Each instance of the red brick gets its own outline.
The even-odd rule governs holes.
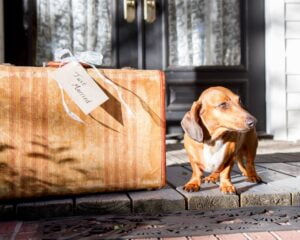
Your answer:
[[[11,234],[0,234],[0,239],[3,240],[11,240]]]
[[[0,234],[9,234],[13,232],[14,232],[14,230],[18,222],[16,221],[13,221],[9,222],[1,222],[0,227]]]
[[[275,231],[270,233],[273,233],[276,237],[277,235],[280,239],[285,240],[300,239],[300,232],[299,232],[295,230],[291,231]]]
[[[26,223],[24,222],[21,227],[20,232],[19,230],[20,234],[22,232],[34,232],[38,229],[39,225],[38,223]]]
[[[192,236],[191,239],[194,240],[217,240],[217,238],[213,235],[209,235],[207,236]]]
[[[35,236],[36,232],[24,232],[17,234],[17,235],[15,239],[16,240],[32,240]]]
[[[231,234],[219,235],[215,236],[220,240],[248,240],[247,237],[245,237],[242,233],[238,233],[236,234]]]
[[[166,240],[187,240],[187,238],[185,237],[171,237],[169,238],[161,238],[159,239]]]
[[[136,239],[135,237],[135,240],[159,240],[159,238],[138,238]]]
[[[249,233],[243,234],[248,237],[248,235],[250,239],[253,240],[276,240],[276,239],[271,233],[267,232],[252,232],[254,233]]]

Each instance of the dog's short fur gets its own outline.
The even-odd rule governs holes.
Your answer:
[[[212,172],[209,176],[204,178],[204,182],[216,182],[220,177],[220,190],[224,193],[234,193],[237,191],[231,182],[230,174],[235,160],[244,176],[251,182],[260,182],[261,178],[257,174],[255,169],[254,162],[258,142],[255,127],[256,119],[242,108],[239,97],[228,89],[223,87],[211,87],[203,92],[197,101],[193,103],[190,111],[186,113],[181,123],[185,132],[184,139],[184,145],[188,155],[193,171],[192,177],[184,187],[185,191],[199,191],[202,179],[203,171]],[[246,160],[246,164],[244,167],[244,160]]]

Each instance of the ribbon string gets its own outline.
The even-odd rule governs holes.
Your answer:
[[[84,122],[80,117],[70,110],[65,101],[63,89],[61,85],[57,82],[61,92],[62,101],[62,105],[63,105],[65,111],[69,116],[70,117],[74,120],[84,124]]]
[[[102,73],[96,67],[93,63],[96,62],[96,64],[101,65],[102,61],[103,58],[101,54],[100,55],[99,59],[98,59],[94,57],[98,54],[94,52],[84,52],[78,55],[77,57],[72,54],[70,50],[66,49],[60,49],[56,51],[55,52],[55,61],[60,61],[60,63],[59,67],[60,67],[66,63],[71,62],[83,63],[93,68],[97,75],[104,83],[108,84],[113,87],[113,88],[116,92],[118,96],[119,100],[124,107],[128,116],[129,117],[133,117],[134,115],[133,111],[131,109],[128,104],[124,100],[121,92],[116,84]],[[74,120],[84,124],[84,121],[78,116],[73,112],[70,110],[65,101],[63,89],[61,85],[57,82],[60,89],[61,90],[62,104],[66,113],[68,114],[68,116]],[[80,56],[84,56],[81,60]],[[89,54],[92,57],[90,58],[89,59]]]
[[[64,93],[63,89],[60,83],[57,80],[57,83],[61,92],[62,104],[65,111],[70,118],[80,123],[85,124],[85,122],[76,114],[70,110],[65,100]],[[61,64],[60,62],[59,68],[62,67],[63,64],[69,62],[69,60],[63,59],[61,59]],[[70,51],[69,50],[65,50],[70,54],[70,56],[72,55]],[[74,61],[73,59],[72,61]]]
[[[98,76],[100,78],[106,83],[112,86],[117,93],[120,101],[124,107],[129,117],[133,117],[134,115],[132,111],[128,105],[123,98],[121,93],[118,88],[118,87],[113,81],[109,79],[103,74],[93,65],[87,62],[82,62],[92,67],[96,72],[96,73]]]

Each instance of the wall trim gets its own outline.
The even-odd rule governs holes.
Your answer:
[[[285,4],[284,0],[265,0],[265,11],[266,33],[265,42],[266,40],[266,98],[267,120],[267,132],[274,135],[274,139],[283,140],[287,140],[287,105],[286,87],[285,62]]]

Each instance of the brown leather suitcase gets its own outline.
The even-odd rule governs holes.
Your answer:
[[[105,84],[97,75],[94,69],[88,69],[88,73],[101,87],[109,97],[109,100],[97,108],[90,115],[84,115],[69,97],[65,95],[66,102],[70,109],[83,120],[84,124],[75,121],[67,115],[62,105],[61,93],[56,81],[51,78],[49,74],[57,68],[50,68],[1,66],[0,71],[0,142],[0,199],[6,199],[55,195],[63,195],[143,189],[151,189],[164,187],[165,181],[165,85],[163,72],[148,70],[99,70],[107,77],[113,81],[121,92],[125,101],[134,113],[134,117],[129,117],[119,100],[117,92],[109,84]]]

